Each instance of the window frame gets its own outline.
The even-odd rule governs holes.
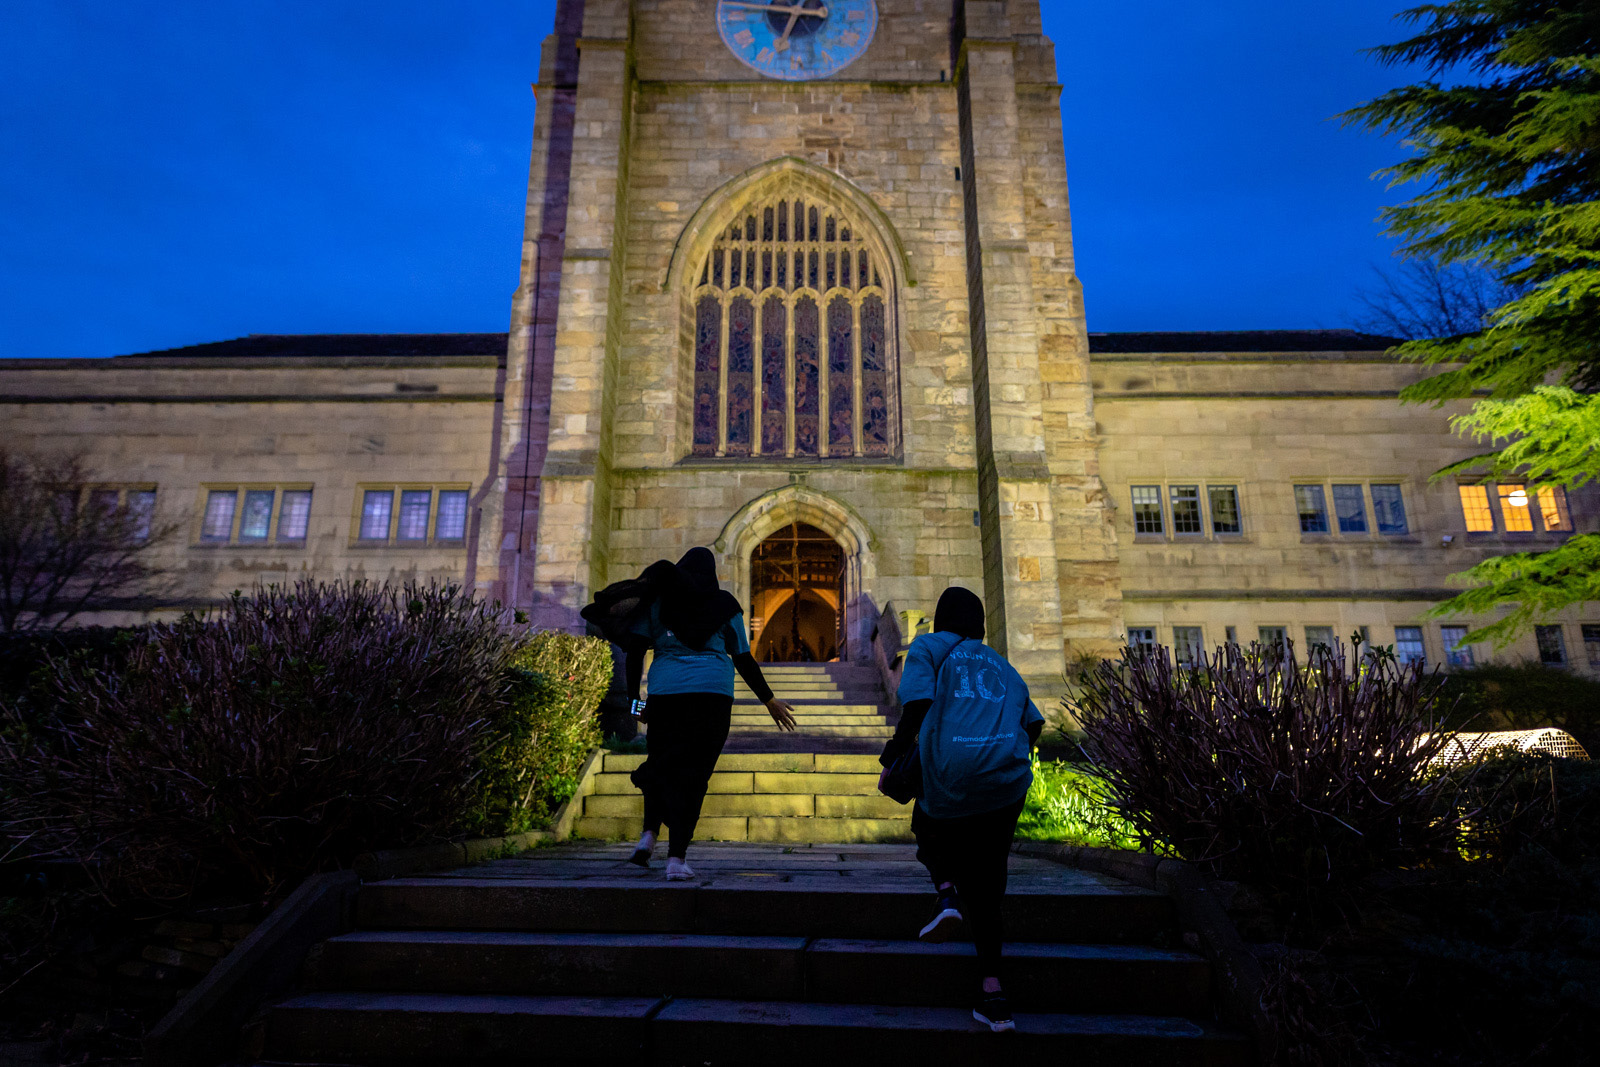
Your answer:
[[[1333,526],[1337,527],[1337,533],[1342,536],[1370,536],[1373,531],[1374,524],[1370,521],[1366,487],[1363,483],[1353,482],[1334,482],[1329,485],[1331,492]],[[1354,490],[1355,503],[1357,510],[1354,520],[1360,523],[1359,528],[1346,529],[1346,517],[1342,510],[1341,490]]]
[[[206,482],[198,486],[199,502],[196,512],[190,547],[206,549],[218,548],[279,549],[299,550],[307,545],[312,514],[309,506],[307,514],[307,536],[291,540],[283,540],[278,535],[283,504],[287,493],[309,493],[314,507],[316,499],[315,484],[307,482]],[[246,502],[250,493],[273,493],[267,521],[267,535],[262,538],[245,539],[241,538]],[[212,493],[233,493],[233,509],[228,536],[224,538],[204,537],[207,512]]]
[[[1206,513],[1203,498],[1204,485],[1197,483],[1167,485],[1169,515],[1171,522],[1171,534],[1174,539],[1192,540],[1205,538],[1207,531]],[[1179,530],[1179,517],[1180,493],[1189,494],[1182,498],[1181,504],[1194,506],[1192,520],[1195,528],[1191,530]]]
[[[352,496],[350,526],[348,540],[350,547],[365,550],[389,549],[412,550],[427,548],[460,548],[466,545],[471,530],[472,484],[454,481],[426,482],[372,482],[357,483]],[[423,492],[429,493],[425,538],[400,539],[400,533],[405,494]],[[367,493],[385,493],[390,494],[390,507],[386,535],[383,539],[362,537],[362,524]],[[441,538],[437,535],[440,503],[446,493],[465,493],[466,508],[463,518],[463,531],[460,537]]]
[[[1356,542],[1402,541],[1416,537],[1408,500],[1408,482],[1403,478],[1375,476],[1358,478],[1309,478],[1293,480],[1291,486],[1295,516],[1303,539],[1317,541],[1330,538]],[[1381,527],[1375,487],[1394,488],[1405,529],[1386,532]],[[1325,531],[1306,531],[1301,520],[1299,493],[1300,489],[1320,489]],[[1359,489],[1363,530],[1344,530],[1339,508],[1339,489]]]
[[[149,495],[148,508],[141,514],[144,521],[143,530],[136,533],[136,540],[141,544],[148,542],[152,534],[157,508],[159,504],[159,484],[151,482],[113,482],[109,483],[92,483],[83,487],[79,494],[76,507],[87,508],[97,495],[116,493],[116,501],[112,506],[118,509],[134,507],[133,497]]]
[[[1309,656],[1315,646],[1321,642],[1313,642],[1312,631],[1326,631],[1328,635],[1327,647],[1331,650],[1337,649],[1339,641],[1338,627],[1331,625],[1319,625],[1306,624],[1302,627],[1304,636],[1306,653]]]
[[[1238,542],[1246,539],[1246,522],[1241,480],[1192,478],[1148,480],[1128,484],[1132,532],[1136,542],[1194,543],[1199,542]],[[1198,512],[1199,530],[1195,532],[1178,532],[1174,494],[1180,490],[1192,490],[1197,494],[1194,500]],[[1238,526],[1237,531],[1217,531],[1212,498],[1213,491],[1231,492]],[[1142,489],[1154,494],[1154,505],[1161,527],[1159,531],[1139,530],[1139,510],[1142,505],[1135,495]]]
[[[1204,483],[1206,515],[1206,526],[1209,531],[1209,538],[1213,540],[1242,538],[1244,534],[1244,511],[1242,499],[1242,491],[1238,483],[1212,483],[1208,481]],[[1216,511],[1214,494],[1220,490],[1224,490],[1232,494],[1233,508],[1236,519],[1237,529],[1224,531],[1217,528]]]
[[[1188,667],[1192,667],[1207,656],[1207,652],[1204,637],[1204,627],[1200,625],[1174,625],[1170,627],[1173,637],[1172,646],[1175,664]],[[1187,630],[1193,637],[1192,644],[1186,642],[1179,634]],[[1186,656],[1186,651],[1192,651],[1192,656]]]
[[[1565,627],[1561,624],[1547,624],[1534,626],[1534,635],[1540,663],[1544,667],[1565,669],[1571,666],[1572,659],[1565,637]],[[1546,638],[1554,638],[1554,650],[1559,658],[1547,658],[1547,649]]]
[[[1135,537],[1142,538],[1167,540],[1169,526],[1166,517],[1165,488],[1164,483],[1129,485],[1130,505]],[[1149,506],[1149,501],[1141,502],[1137,495],[1142,489],[1154,492],[1155,519],[1160,527],[1156,530],[1139,530],[1140,508]]]
[[[1468,669],[1477,666],[1474,648],[1472,644],[1463,644],[1460,638],[1471,632],[1471,627],[1452,624],[1440,625],[1440,636],[1445,665],[1451,669]],[[1453,644],[1450,635],[1453,633],[1460,633]]]
[[[1286,625],[1257,625],[1257,643],[1264,648],[1276,647],[1287,651],[1290,638],[1290,627]],[[1267,631],[1275,631],[1278,639],[1269,641]]]
[[[1575,534],[1576,528],[1571,516],[1571,501],[1563,486],[1531,485],[1525,482],[1502,482],[1493,479],[1457,480],[1456,502],[1461,509],[1461,521],[1467,537],[1474,540],[1499,539],[1513,542],[1540,539],[1563,540]],[[1509,497],[1520,488],[1529,499],[1525,509],[1529,529],[1512,530],[1507,520]],[[1465,496],[1471,490],[1483,494],[1490,530],[1472,530]],[[1546,521],[1546,499],[1553,503],[1562,525],[1553,527]]]
[[[1294,509],[1301,537],[1325,538],[1332,535],[1334,524],[1330,520],[1328,505],[1328,491],[1325,483],[1321,481],[1292,482]],[[1307,529],[1308,512],[1302,502],[1302,490],[1307,491],[1308,495],[1314,493],[1316,502],[1316,514],[1320,517],[1321,529]]]
[[[1600,623],[1580,623],[1580,634],[1584,647],[1586,661],[1591,668],[1600,669]]]
[[[1394,645],[1396,658],[1403,666],[1419,662],[1425,670],[1428,663],[1428,654],[1425,628],[1421,626],[1395,626],[1394,631]],[[1401,638],[1402,630],[1415,634],[1415,641],[1416,657],[1409,660],[1401,645],[1411,643],[1408,638]]]

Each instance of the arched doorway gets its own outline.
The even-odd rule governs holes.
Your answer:
[[[755,657],[762,662],[825,662],[847,658],[845,617],[846,561],[844,549],[825,531],[804,523],[793,523],[774,532],[756,547],[751,557],[751,616]]]

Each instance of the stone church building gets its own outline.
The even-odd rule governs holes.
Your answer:
[[[1423,372],[1384,353],[1389,341],[1345,332],[1089,334],[1073,247],[1055,49],[1041,33],[1040,0],[561,0],[541,63],[521,274],[506,335],[262,336],[101,360],[26,359],[0,362],[0,407],[10,448],[83,452],[107,487],[183,524],[184,535],[163,547],[171,582],[121,618],[214,604],[233,589],[303,576],[456,579],[551,626],[571,626],[593,590],[697,544],[714,548],[766,660],[869,659],[886,619],[908,628],[952,582],[984,595],[992,640],[1044,694],[1074,660],[1134,641],[1191,651],[1231,641],[1292,639],[1299,647],[1355,634],[1431,663],[1462,664],[1494,654],[1457,641],[1471,621],[1428,618],[1455,573],[1490,555],[1547,545],[1600,524],[1600,499],[1429,477],[1473,449],[1448,429],[1456,407],[1401,406],[1396,394]],[[1556,618],[1503,655],[1600,673],[1600,604]]]

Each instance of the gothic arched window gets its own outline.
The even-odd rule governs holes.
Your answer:
[[[712,457],[888,457],[893,451],[892,283],[883,284],[889,269],[860,226],[844,213],[802,194],[774,195],[747,207],[720,233],[700,272],[694,294],[693,455]]]

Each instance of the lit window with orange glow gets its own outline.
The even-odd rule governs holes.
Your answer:
[[[1568,532],[1573,529],[1564,489],[1560,487],[1545,486],[1539,488],[1537,492],[1541,517],[1546,530],[1552,532]]]
[[[1492,533],[1495,528],[1493,514],[1490,507],[1487,488],[1482,485],[1464,485],[1459,487],[1460,498],[1466,522],[1466,528],[1469,533]]]
[[[1498,486],[1499,503],[1506,532],[1534,532],[1533,520],[1530,496],[1523,485],[1513,484],[1502,484]]]

